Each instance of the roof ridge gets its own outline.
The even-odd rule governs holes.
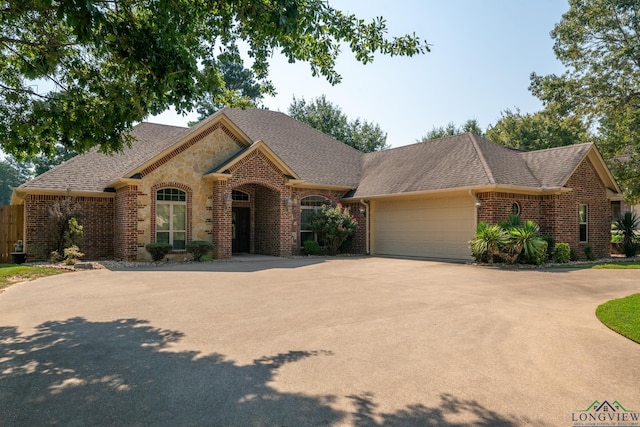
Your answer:
[[[496,182],[492,172],[484,155],[484,154],[480,148],[477,138],[479,138],[478,136],[469,132],[465,134],[471,141],[473,146],[477,153],[483,168],[491,185],[492,184],[496,184]]]
[[[169,124],[158,123],[146,121],[141,121],[143,122],[140,122],[136,125],[132,127],[132,129],[139,125],[144,124],[146,124],[156,126],[171,127],[179,129],[190,129],[190,127],[186,126],[171,125]]]
[[[521,153],[517,153],[522,155],[538,153],[547,151],[560,150],[576,147],[589,145],[593,146],[596,144],[593,142],[584,142],[582,143],[572,144],[560,146],[537,150],[527,151],[522,151]]]

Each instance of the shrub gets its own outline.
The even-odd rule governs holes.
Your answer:
[[[638,240],[638,236],[636,230],[640,225],[640,218],[634,212],[626,212],[623,216],[617,219],[614,224],[614,229],[619,231],[623,238],[623,251],[627,257],[632,257],[636,255],[639,249]]]
[[[508,233],[498,224],[490,225],[485,222],[481,222],[477,225],[476,236],[470,242],[473,257],[479,262],[493,262],[493,257],[501,252],[508,242]]]
[[[575,248],[571,247],[570,250],[570,261],[577,261],[578,259],[578,257],[577,252]]]
[[[151,254],[153,261],[159,261],[163,259],[172,249],[172,245],[168,243],[150,243],[145,246],[145,249]]]
[[[321,210],[310,222],[309,228],[313,231],[317,233],[320,239],[325,242],[326,249],[330,255],[335,255],[342,244],[351,236],[356,232],[358,224],[354,217],[350,213],[349,209],[339,204],[334,206],[323,205]]]
[[[320,251],[320,247],[318,242],[314,240],[305,240],[303,244],[305,254],[310,255],[317,255]]]
[[[635,257],[640,249],[640,245],[638,243],[631,241],[624,241],[622,245],[623,253],[624,253],[626,257]]]
[[[76,263],[76,261],[84,256],[84,253],[80,252],[78,246],[74,245],[64,249],[64,260],[63,262],[68,265],[72,265]]]
[[[614,243],[623,243],[624,239],[624,236],[621,234],[616,233],[612,233],[611,238],[611,242]]]
[[[595,256],[593,252],[593,250],[591,246],[587,246],[583,248],[583,251],[587,260],[590,261],[591,261],[595,260]]]
[[[202,257],[209,253],[215,247],[211,242],[200,240],[190,241],[186,246],[186,251],[192,255],[195,261],[201,261]]]
[[[519,259],[524,262],[538,264],[543,263],[546,257],[547,243],[538,233],[540,228],[535,222],[528,220],[522,224],[518,215],[512,215],[508,221],[492,225],[482,222],[478,224],[475,237],[469,242],[473,257],[480,262],[493,262],[494,257],[499,257],[512,264]]]
[[[569,263],[571,256],[571,249],[568,243],[557,243],[555,246],[552,257],[553,261],[557,263]]]
[[[554,239],[552,236],[543,234],[539,236],[547,243],[547,249],[546,251],[548,256],[551,257],[552,255],[555,243]]]

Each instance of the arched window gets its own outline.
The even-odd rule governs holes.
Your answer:
[[[322,196],[309,196],[301,199],[300,222],[300,244],[303,245],[305,240],[318,240],[317,235],[309,227],[310,222],[318,211],[320,211],[323,205],[330,204],[330,201],[326,198]]]
[[[232,200],[235,201],[249,201],[249,194],[238,190],[232,190]]]
[[[520,215],[521,210],[520,206],[518,202],[514,202],[512,205],[512,215]]]
[[[156,242],[161,243],[168,243],[172,245],[174,250],[185,250],[186,246],[187,217],[186,212],[186,192],[175,188],[163,188],[156,191]]]

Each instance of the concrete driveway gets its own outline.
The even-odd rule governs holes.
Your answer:
[[[223,262],[186,266],[169,265],[142,271],[90,271],[45,278],[13,286],[0,295],[0,426],[64,425],[259,426],[547,426],[578,426],[576,415],[596,400],[621,403],[627,411],[640,411],[640,346],[605,328],[594,315],[596,306],[610,299],[640,292],[640,275],[636,270],[512,271],[417,260],[373,258],[340,259],[282,259],[248,262]]]

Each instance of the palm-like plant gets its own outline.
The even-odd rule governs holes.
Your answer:
[[[614,224],[614,229],[621,231],[623,238],[623,251],[628,258],[636,255],[638,251],[638,239],[637,230],[640,225],[640,218],[634,212],[626,212],[623,216],[617,219]]]
[[[490,225],[484,222],[480,222],[477,227],[476,236],[470,242],[472,252],[475,258],[480,261],[487,261],[491,263],[493,262],[493,256],[500,254],[502,250],[509,243],[509,234],[498,224]]]
[[[547,244],[545,240],[539,235],[539,226],[534,221],[528,220],[523,223],[522,226],[514,228],[510,230],[510,244],[516,259],[523,252],[527,261],[533,261],[542,259],[543,254],[546,252]]]

